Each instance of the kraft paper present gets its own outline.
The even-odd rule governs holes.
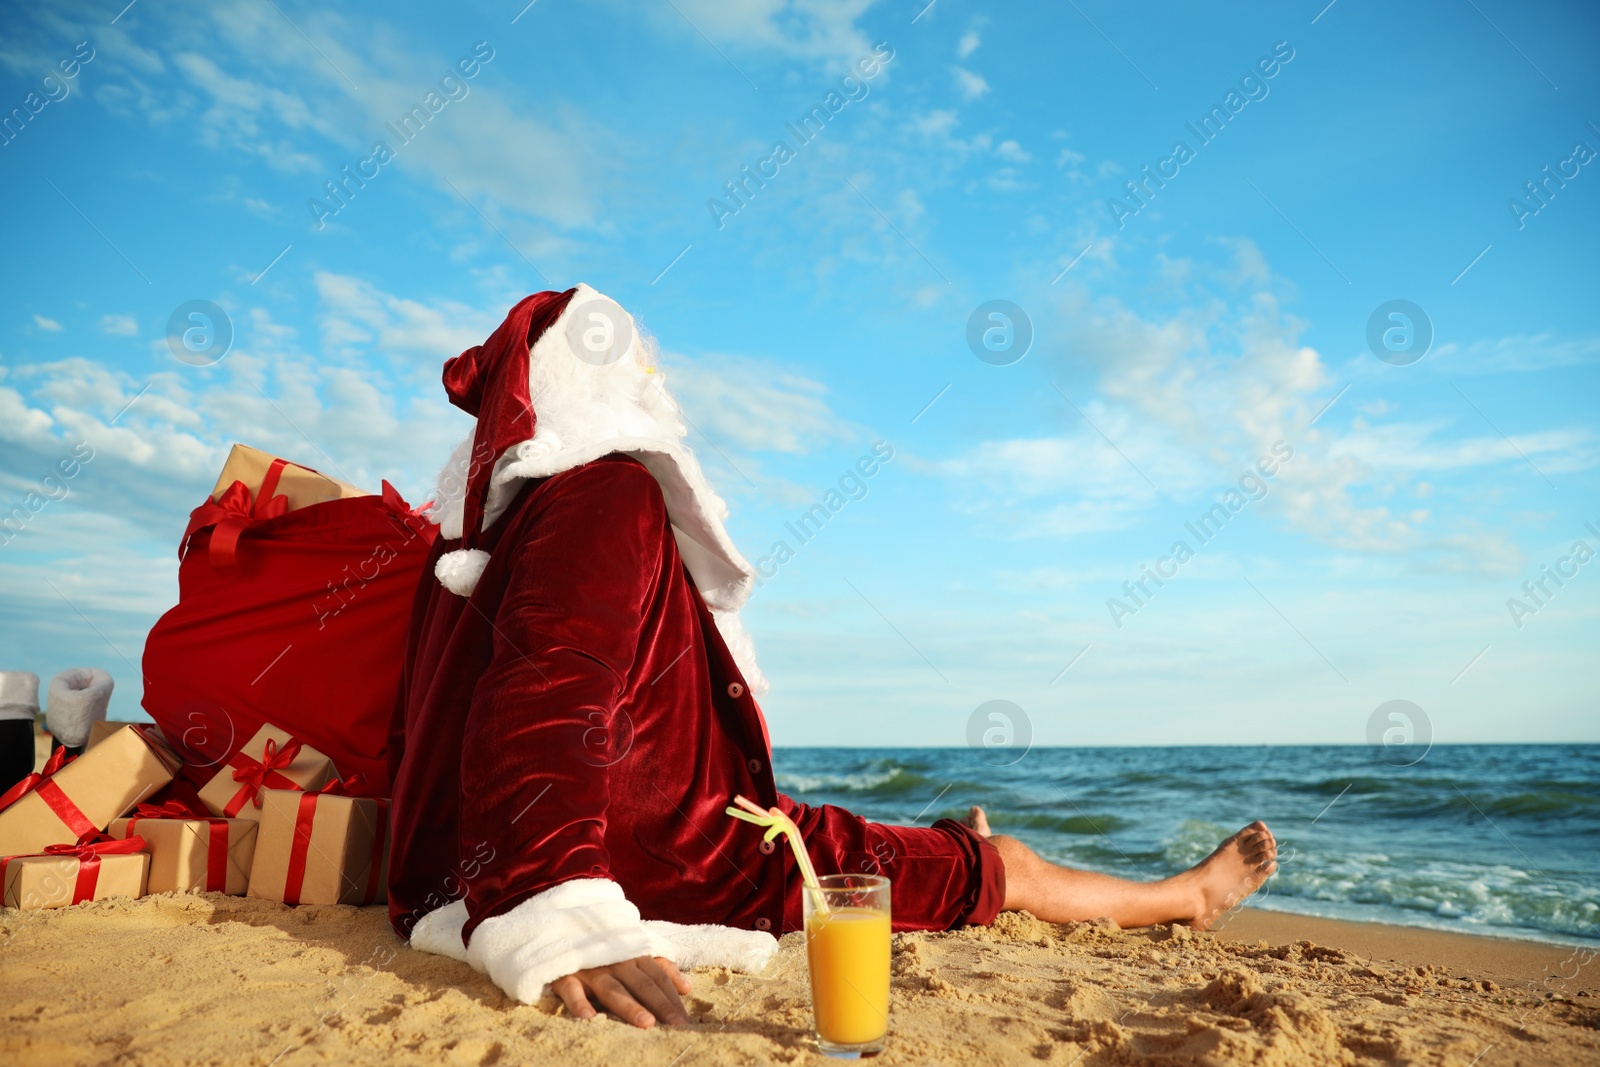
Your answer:
[[[296,510],[322,501],[367,496],[371,494],[354,486],[293,463],[285,463],[270,494],[287,497],[289,510]],[[242,444],[234,443],[211,496],[215,503],[235,481],[243,482],[254,500],[277,457]]]
[[[256,820],[189,818],[162,815],[136,815],[113,820],[108,829],[110,837],[122,839],[135,834],[145,840],[151,858],[146,893],[150,895],[174,891],[210,891],[243,896],[247,889],[259,824]]]
[[[388,800],[330,794],[270,790],[266,791],[247,895],[294,904],[364,904],[385,902],[389,851]]]
[[[128,723],[128,728],[111,731],[94,746],[35,783],[33,788],[0,811],[0,855],[9,856],[36,853],[51,845],[73,843],[101,830],[172,780],[182,761],[163,743],[153,727]]]
[[[114,896],[139,897],[144,895],[151,856],[144,851],[128,854],[99,856],[92,887],[82,886],[80,876],[84,859],[68,856],[31,855],[6,857],[3,863],[3,903],[5,907],[33,910],[64,907],[88,900],[99,900]]]
[[[147,733],[165,744],[165,738],[160,729],[152,724],[141,723],[137,724],[125,721],[100,720],[91,724],[90,731],[85,746],[85,751],[117,731],[136,725],[144,729]]]
[[[253,820],[260,819],[260,798],[265,790],[282,789],[316,790],[337,776],[330,758],[310,746],[299,742],[286,732],[270,725],[264,725],[247,744],[225,762],[217,773],[199,791],[198,796],[214,816]]]

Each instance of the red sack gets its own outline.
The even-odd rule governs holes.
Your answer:
[[[180,603],[161,617],[148,636],[143,663],[145,708],[186,761],[181,773],[198,785],[268,722],[331,757],[341,776],[363,775],[371,795],[388,795],[387,734],[400,677],[413,596],[438,528],[415,513],[386,481],[381,495],[326,501],[285,513],[274,497],[255,508],[243,483],[195,510],[180,546]]]

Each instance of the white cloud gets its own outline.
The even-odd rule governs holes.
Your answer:
[[[591,227],[600,216],[598,200],[625,166],[618,154],[595,146],[622,144],[576,106],[520,99],[507,76],[492,92],[478,91],[514,60],[501,51],[465,84],[468,94],[447,104],[412,143],[403,145],[384,127],[420,102],[457,57],[471,54],[472,40],[464,37],[444,62],[408,50],[378,24],[325,11],[308,13],[289,24],[269,5],[223,1],[167,21],[162,28],[171,67],[110,45],[122,35],[110,35],[95,64],[98,100],[118,114],[164,126],[183,119],[192,122],[201,145],[254,160],[307,181],[305,197],[324,195],[321,184],[370,155],[374,141],[384,139],[404,162],[401,168],[476,219],[456,190],[503,228],[510,219],[539,219],[562,228]],[[275,212],[265,201],[254,199],[245,206],[254,213]],[[385,168],[377,181],[402,181]]]
[[[84,442],[94,454],[79,482],[75,508],[129,522],[156,536],[174,538],[184,516],[209,489],[231,442],[241,441],[375,490],[384,478],[415,502],[423,498],[438,468],[470,422],[448,404],[431,373],[425,386],[413,385],[369,357],[375,346],[406,356],[441,336],[439,323],[460,316],[463,331],[488,315],[464,315],[454,306],[435,307],[394,297],[346,278],[346,289],[327,285],[323,322],[351,314],[347,291],[355,291],[382,312],[365,318],[372,345],[309,354],[295,334],[258,307],[234,311],[246,339],[215,367],[163,370],[147,378],[79,358],[13,368],[0,395],[0,438],[6,441],[4,472],[29,480]],[[449,349],[430,353],[430,362],[459,350],[459,333]],[[393,340],[408,330],[416,335],[403,342]]]
[[[100,323],[102,331],[108,334],[116,336],[136,336],[138,332],[137,321],[130,315],[109,314],[102,316]]]
[[[1059,536],[1124,528],[1156,496],[1127,458],[1087,426],[1079,436],[985,441],[959,456],[933,465],[933,471],[962,487],[960,506],[970,514],[985,516],[1002,524],[1017,536]],[[1112,434],[1125,427],[1112,423]],[[1096,412],[1105,423],[1104,412]]]
[[[1035,183],[1022,179],[1015,167],[1003,167],[990,174],[985,180],[986,184],[992,189],[998,192],[1014,192],[1034,188]]]
[[[21,393],[9,387],[0,386],[0,437],[14,444],[44,445],[50,443],[54,420],[47,412],[31,407]]]
[[[1450,372],[1476,374],[1535,371],[1551,368],[1593,364],[1600,361],[1600,336],[1558,338],[1546,332],[1530,336],[1512,336],[1463,344],[1450,341],[1439,345],[1426,361]]]
[[[35,313],[32,317],[35,326],[39,329],[48,332],[61,332],[65,329],[58,321]]]
[[[771,362],[750,357],[712,354],[692,358],[665,350],[660,360],[668,385],[696,427],[715,441],[744,451],[801,454],[849,436],[849,426],[833,412],[826,399],[826,386]]]
[[[9,367],[0,392],[0,440],[5,442],[0,484],[19,495],[82,441],[93,449],[93,458],[76,484],[73,511],[131,524],[157,540],[175,538],[187,513],[211,486],[231,442],[247,443],[373,490],[386,478],[414,503],[422,502],[450,450],[471,425],[470,418],[449,405],[436,378],[442,360],[483,339],[499,321],[505,306],[482,307],[398,296],[355,276],[317,273],[319,344],[310,346],[259,306],[232,309],[242,341],[215,367],[165,370],[147,378],[81,358]],[[801,490],[761,471],[762,455],[798,456],[860,435],[831,409],[825,386],[771,361],[719,353],[692,357],[668,352],[660,366],[698,434],[715,446],[711,457],[759,480],[758,492],[781,498]]]
[[[319,271],[313,276],[321,302],[319,321],[325,350],[343,352],[363,351],[442,365],[444,360],[483,340],[500,321],[500,313],[449,301],[432,304],[386,293],[358,277]]]
[[[910,128],[920,134],[932,137],[946,137],[951,133],[959,120],[955,110],[936,109],[926,113],[913,115],[909,123]]]
[[[873,51],[867,34],[855,25],[874,0],[762,0],[752,3],[728,3],[723,0],[677,0],[682,18],[669,7],[656,16],[681,34],[694,38],[699,47],[698,33],[746,52],[764,51],[780,55],[826,62],[838,69]],[[628,5],[629,17],[637,17],[637,10]]]
[[[980,46],[981,41],[979,33],[975,30],[969,30],[960,38],[957,48],[957,57],[964,61]]]
[[[1084,288],[1069,288],[1039,327],[1041,336],[1059,336],[1055,351],[1068,373],[1093,372],[1099,399],[1076,401],[1088,425],[1069,436],[984,442],[937,467],[958,489],[958,501],[1023,535],[1045,536],[1134,527],[1161,497],[1185,506],[1206,501],[1281,442],[1295,454],[1279,466],[1260,512],[1327,545],[1369,553],[1404,553],[1433,569],[1503,573],[1519,556],[1505,531],[1476,529],[1470,519],[1437,512],[1425,504],[1441,477],[1493,465],[1534,466],[1548,475],[1600,466],[1600,450],[1588,428],[1552,427],[1502,438],[1464,416],[1367,424],[1390,410],[1374,404],[1346,430],[1332,420],[1310,423],[1339,389],[1318,352],[1298,340],[1305,325],[1283,311],[1253,244],[1227,241],[1233,260],[1205,266],[1171,259],[1161,269],[1175,309],[1163,315],[1141,315],[1113,299],[1092,299]],[[1131,470],[1134,465],[1158,484],[1155,493]],[[1416,474],[1433,476],[1419,488]]]
[[[955,111],[947,109],[935,109],[928,112],[913,114],[907,124],[907,130],[937,143],[938,148],[954,157],[957,163],[974,156],[986,156],[995,151],[993,137],[987,132],[976,133],[969,140],[955,136],[955,129],[959,122],[959,117]]]
[[[1032,157],[1017,141],[1008,139],[1001,142],[995,149],[995,154],[1001,158],[1020,163],[1031,161]]]
[[[335,141],[339,136],[338,129],[320,117],[300,95],[271,85],[226,73],[209,57],[187,51],[174,56],[173,66],[210,97],[210,103],[200,116],[202,144],[253,154],[273,168],[289,173],[314,173],[326,168],[318,157],[300,149],[303,138],[293,140],[267,131],[267,125],[298,131],[312,131]]]
[[[1397,422],[1375,427],[1357,426],[1357,432],[1329,443],[1328,457],[1351,457],[1373,470],[1418,471],[1450,471],[1503,463],[1520,464],[1530,461],[1547,474],[1587,469],[1600,461],[1591,432],[1585,429],[1560,429],[1502,437],[1491,434],[1445,441],[1437,439],[1440,432],[1451,424],[1443,420],[1428,422]]]
[[[965,100],[975,100],[987,93],[991,89],[986,80],[979,75],[960,67],[951,67],[955,79],[956,85]]]

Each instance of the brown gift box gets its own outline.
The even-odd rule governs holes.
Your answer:
[[[108,829],[109,836],[120,839],[135,835],[144,838],[151,858],[146,893],[151,895],[172,891],[215,891],[233,895],[245,895],[257,837],[259,822],[244,819],[210,820],[199,818],[148,817],[136,816],[114,819]],[[212,848],[218,849],[221,885],[214,885],[210,876]]]
[[[149,727],[112,730],[99,743],[65,765],[42,784],[0,812],[0,857],[38,853],[51,844],[74,844],[85,830],[74,828],[58,815],[40,792],[46,788],[51,795],[63,794],[96,832],[171,781],[182,762]]]
[[[100,720],[92,723],[85,746],[85,751],[96,746],[101,741],[117,730],[130,724],[123,722],[119,722],[107,720]]]
[[[28,855],[7,857],[4,861],[3,906],[29,910],[65,907],[74,903],[75,889],[81,861],[77,857]],[[150,860],[149,852],[102,855],[93,894],[83,899],[99,900],[114,896],[140,897],[144,895]]]
[[[323,475],[314,470],[286,461],[272,495],[280,495],[288,498],[288,510],[294,510],[327,500],[367,496],[371,494],[352,485]],[[215,503],[235,481],[240,481],[249,489],[254,500],[277,457],[242,444],[234,444],[224,465],[211,497]]]
[[[227,760],[216,774],[198,792],[199,798],[213,814],[222,817],[253,820],[260,819],[262,809],[251,800],[248,783],[234,778],[236,769],[253,767],[264,759],[268,740],[272,741],[281,753],[294,739],[290,734],[271,725],[264,725],[245,746]],[[290,783],[304,790],[317,790],[337,775],[329,758],[308,745],[303,745],[294,759],[286,765],[275,768],[264,778],[265,790],[290,788]]]
[[[165,743],[165,739],[160,729],[152,724],[144,723],[136,724],[128,721],[100,720],[92,723],[85,747],[85,752],[117,731],[137,724],[157,739]]]
[[[275,790],[266,790],[247,895],[294,904],[361,904],[385,902],[389,853],[388,800]],[[311,828],[309,838],[296,841],[296,825],[307,808]]]

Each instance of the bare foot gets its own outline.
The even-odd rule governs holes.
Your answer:
[[[981,836],[986,838],[993,835],[985,813],[981,807],[974,805],[969,810],[968,816],[962,822]]]
[[[1190,925],[1197,930],[1206,930],[1228,910],[1255,892],[1277,868],[1275,838],[1263,822],[1256,821],[1223,841],[1208,857],[1176,879],[1193,883],[1197,901]]]

